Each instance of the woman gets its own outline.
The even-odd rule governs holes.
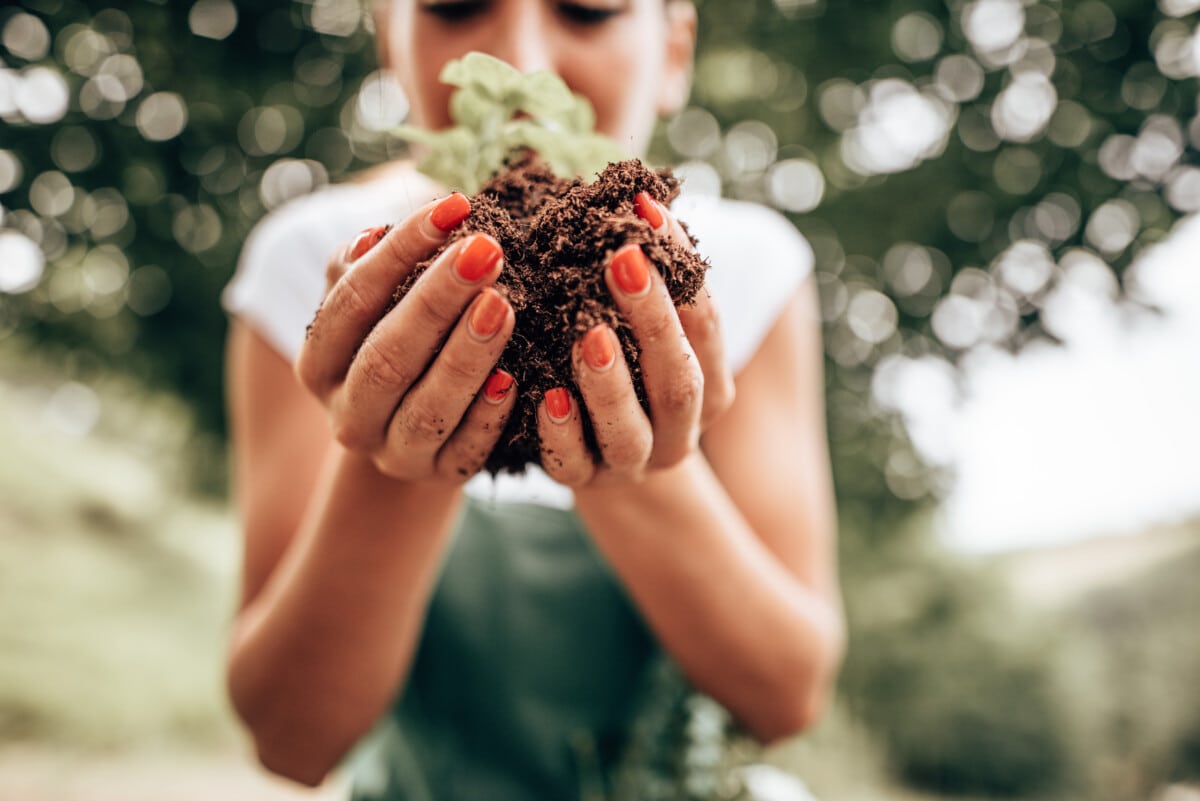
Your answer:
[[[712,298],[675,310],[639,250],[626,248],[598,267],[639,340],[651,415],[638,407],[627,370],[604,327],[586,333],[576,348],[580,397],[551,392],[538,412],[545,467],[524,478],[471,477],[522,389],[492,369],[512,329],[514,312],[491,286],[504,267],[497,243],[479,235],[448,249],[417,290],[386,312],[393,286],[459,226],[471,226],[468,201],[431,185],[405,165],[390,165],[365,183],[334,188],[289,205],[258,227],[224,300],[235,318],[228,348],[237,496],[246,534],[243,594],[232,638],[228,675],[231,696],[269,770],[315,785],[375,726],[376,746],[355,786],[358,798],[537,798],[578,796],[580,785],[607,774],[626,741],[637,692],[657,654],[664,651],[696,687],[723,703],[746,729],[766,743],[800,731],[818,717],[840,660],[843,630],[835,568],[834,522],[823,424],[821,352],[808,247],[781,217],[756,206],[725,202],[689,208],[687,220],[711,263]],[[376,15],[383,60],[405,87],[418,125],[447,126],[449,89],[436,80],[445,62],[477,49],[526,70],[551,69],[595,105],[599,130],[641,154],[656,119],[686,103],[696,25],[694,7],[679,0],[394,0]],[[670,212],[642,201],[639,212],[662,236],[681,235]],[[584,414],[604,433],[594,458],[578,435]],[[363,225],[399,220],[394,229],[370,229],[341,247]]]

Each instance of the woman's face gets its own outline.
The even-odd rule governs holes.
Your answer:
[[[379,20],[384,58],[408,93],[416,123],[434,129],[450,126],[448,107],[452,87],[441,84],[437,78],[444,64],[471,51],[482,51],[510,63],[524,73],[546,68],[560,75],[572,90],[587,97],[595,107],[598,129],[620,143],[632,154],[643,154],[656,118],[679,109],[687,99],[695,31],[695,15],[691,3],[667,0],[394,0]]]

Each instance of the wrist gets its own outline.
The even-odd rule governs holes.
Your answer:
[[[574,490],[577,506],[598,509],[621,507],[635,509],[653,507],[661,503],[665,493],[675,493],[681,491],[693,478],[703,458],[699,453],[694,453],[673,467],[650,470],[637,478],[617,478],[611,475]]]
[[[462,495],[462,485],[435,478],[423,479],[404,479],[390,476],[381,471],[370,456],[350,450],[338,448],[337,469],[339,474],[362,490],[379,497],[393,498],[398,500],[419,497],[429,504],[456,503]]]

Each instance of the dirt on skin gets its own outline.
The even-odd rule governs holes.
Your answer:
[[[515,330],[497,366],[516,378],[517,404],[498,443],[486,462],[487,471],[522,473],[527,465],[540,463],[536,410],[546,391],[561,386],[580,398],[572,365],[572,346],[588,329],[605,322],[617,333],[642,407],[649,411],[638,361],[638,348],[631,329],[616,309],[603,276],[610,255],[625,244],[637,244],[660,273],[676,306],[690,303],[702,287],[708,263],[667,235],[656,234],[634,211],[634,197],[643,190],[665,206],[679,194],[678,181],[667,172],[653,172],[636,159],[609,165],[594,183],[559,178],[537,159],[525,156],[490,181],[471,200],[471,215],[446,244],[476,232],[491,234],[501,245],[506,263],[495,287],[507,297],[515,312]],[[394,294],[397,302],[435,258],[436,254],[412,272]],[[595,438],[584,414],[585,438],[595,453]]]

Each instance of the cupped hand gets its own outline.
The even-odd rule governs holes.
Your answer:
[[[576,488],[641,479],[647,471],[671,467],[698,449],[701,432],[733,403],[734,391],[732,373],[725,358],[719,322],[706,286],[702,288],[693,302],[676,308],[661,277],[637,245],[625,245],[610,257],[604,278],[619,310],[632,329],[638,345],[642,379],[650,410],[648,416],[640,404],[617,336],[607,325],[599,325],[586,332],[573,348],[574,373],[581,397],[575,397],[565,388],[550,389],[538,407],[538,425],[543,467],[556,481]],[[677,221],[660,205],[642,193],[635,204],[638,214],[661,236],[669,236],[690,249],[691,242]],[[598,453],[590,451],[584,440],[583,416],[591,422]]]
[[[342,446],[369,459],[384,475],[407,480],[442,479],[460,483],[478,471],[495,445],[515,402],[513,377],[494,368],[514,328],[512,306],[492,287],[504,266],[500,245],[488,235],[472,234],[453,242],[420,276],[400,301],[392,306],[395,289],[422,262],[428,259],[469,216],[470,202],[458,193],[424,207],[394,227],[370,229],[332,256],[327,271],[327,292],[294,365],[297,378],[326,408],[334,436]]]

